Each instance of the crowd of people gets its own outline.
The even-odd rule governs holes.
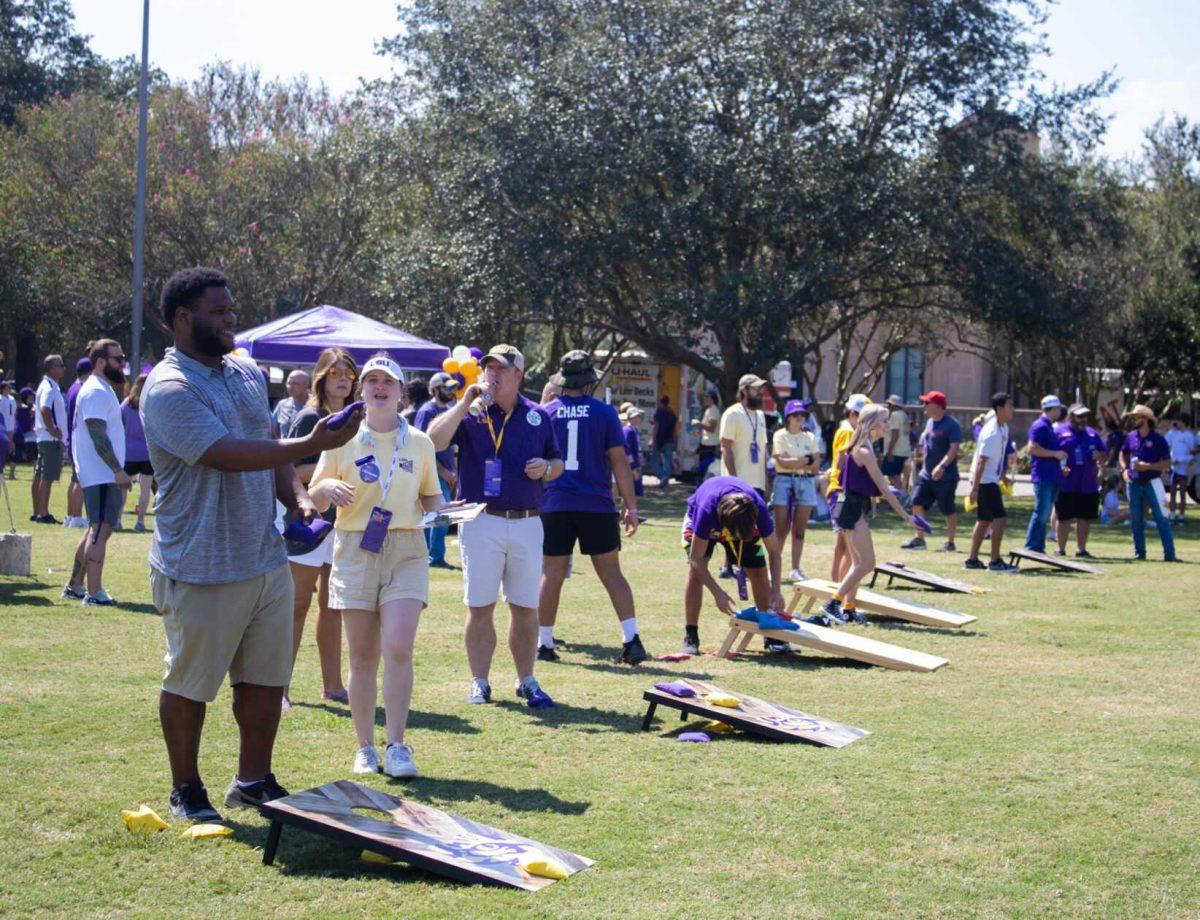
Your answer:
[[[643,449],[637,405],[610,405],[593,395],[601,375],[586,352],[567,353],[537,403],[524,395],[525,356],[513,345],[495,345],[479,360],[483,378],[468,386],[445,372],[417,382],[382,351],[361,364],[343,348],[326,348],[312,368],[290,372],[284,397],[271,409],[265,375],[253,362],[233,353],[236,311],[226,278],[214,269],[177,272],[164,287],[160,306],[175,342],[151,372],[128,383],[122,346],[107,338],[90,343],[66,395],[60,387],[68,365],[60,355],[47,356],[37,389],[0,384],[0,417],[19,458],[34,460],[32,521],[54,525],[49,499],[65,463],[73,470],[67,518],[85,523],[64,595],[91,606],[117,603],[102,586],[106,547],[136,482],[136,530],[145,530],[150,494],[156,494],[149,560],[151,594],[166,632],[167,656],[158,709],[172,773],[171,812],[200,822],[219,819],[199,772],[198,755],[206,707],[228,678],[241,739],[238,768],[223,797],[227,807],[254,806],[287,793],[271,772],[273,746],[312,601],[324,701],[349,705],[355,734],[352,770],[408,778],[419,773],[406,732],[414,681],[413,656],[421,615],[430,600],[430,569],[454,569],[446,554],[446,511],[479,511],[460,526],[467,701],[491,703],[497,603],[506,602],[514,694],[532,708],[555,705],[535,675],[536,663],[557,661],[560,603],[576,549],[588,558],[610,601],[620,638],[616,662],[635,666],[649,657],[639,634],[634,592],[621,567],[622,542],[637,532],[646,471],[667,489],[685,424],[699,436],[698,475],[682,516],[681,541],[686,559],[681,656],[700,653],[699,622],[705,592],[725,615],[746,604],[783,616],[785,582],[802,580],[806,533],[815,521],[829,520],[834,540],[830,576],[837,588],[810,621],[828,627],[867,620],[855,603],[859,587],[876,565],[872,520],[884,504],[914,533],[902,548],[924,550],[934,509],[945,522],[944,552],[956,551],[961,459],[969,446],[943,392],[920,396],[925,422],[919,433],[897,395],[877,405],[862,393],[847,398],[840,421],[821,429],[810,400],[789,399],[777,414],[764,411],[765,379],[749,373],[739,380],[736,399],[722,411],[716,392],[705,392],[698,419],[684,423],[665,395],[652,412],[649,448]],[[1135,406],[1118,438],[1089,426],[1089,409],[1047,395],[1027,438],[1035,503],[1023,546],[1044,552],[1049,534],[1063,556],[1074,524],[1077,556],[1085,558],[1093,520],[1130,524],[1136,557],[1146,559],[1145,518],[1155,519],[1166,560],[1175,559],[1171,523],[1182,520],[1200,446],[1186,419],[1162,436],[1150,408]],[[975,513],[965,567],[1003,572],[1006,505],[1020,454],[1009,429],[1015,413],[1012,395],[998,392],[973,428],[964,511]],[[383,695],[383,750],[377,745],[376,703]],[[768,638],[768,651],[789,654],[789,644]],[[723,557],[715,575],[709,565],[719,543]],[[343,635],[350,669],[343,681]],[[782,555],[792,538],[786,578]]]

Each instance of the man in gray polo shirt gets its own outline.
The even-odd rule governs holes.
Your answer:
[[[194,268],[175,273],[162,290],[161,310],[176,342],[150,374],[143,389],[140,412],[159,488],[155,504],[156,524],[150,560],[153,601],[163,618],[168,648],[159,711],[173,779],[170,813],[196,821],[220,821],[200,778],[198,756],[206,704],[214,700],[227,673],[233,688],[233,710],[240,732],[239,769],[224,798],[227,807],[255,806],[287,794],[270,772],[283,688],[290,682],[293,590],[283,543],[274,526],[276,497],[293,513],[311,521],[318,514],[292,467],[292,461],[343,445],[356,434],[362,412],[356,412],[344,427],[332,432],[324,419],[304,438],[275,440],[263,374],[252,361],[232,356],[236,315],[225,277],[214,269]]]

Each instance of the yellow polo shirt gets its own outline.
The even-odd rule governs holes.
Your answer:
[[[840,490],[840,464],[841,456],[848,447],[853,436],[854,429],[848,421],[843,420],[836,431],[833,441],[831,463],[826,494],[827,499],[834,491]]]
[[[434,447],[428,435],[410,425],[403,426],[406,433],[405,443],[397,446],[397,436],[400,430],[386,433],[369,432],[375,446],[371,447],[362,434],[367,430],[364,421],[363,428],[357,436],[338,450],[322,452],[311,479],[310,488],[325,479],[337,479],[355,486],[354,501],[349,506],[337,509],[336,528],[341,531],[365,531],[373,508],[380,504],[382,489],[395,453],[398,465],[383,507],[393,513],[388,530],[419,529],[424,512],[419,502],[420,498],[442,494],[438,480]],[[364,482],[355,461],[373,454],[380,473],[376,482]]]

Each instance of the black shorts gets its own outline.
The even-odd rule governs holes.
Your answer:
[[[145,475],[154,476],[154,471],[149,461],[127,461],[124,465],[124,471],[128,476]]]
[[[577,541],[583,555],[600,555],[619,550],[621,543],[619,516],[614,512],[559,511],[542,513],[541,518],[544,532],[543,543],[543,555],[549,557],[572,556]]]
[[[1060,492],[1055,502],[1056,515],[1060,521],[1085,520],[1091,521],[1098,518],[1100,497],[1098,493]]]
[[[913,505],[926,509],[936,507],[944,515],[951,515],[956,514],[955,492],[957,487],[958,477],[950,478],[944,475],[939,481],[924,476],[920,477],[913,498]]]
[[[852,531],[860,519],[869,520],[872,512],[872,498],[853,491],[847,490],[842,493],[838,503],[836,515],[836,521],[838,529],[844,531]]]
[[[980,485],[978,491],[977,520],[987,522],[1006,517],[1007,513],[1004,505],[1002,492],[998,483],[986,483]]]

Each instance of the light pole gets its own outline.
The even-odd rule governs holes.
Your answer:
[[[148,37],[150,0],[143,0],[142,51],[138,98],[138,128],[135,203],[135,220],[133,242],[132,314],[130,365],[131,375],[135,380],[140,372],[142,357],[141,344],[143,318],[145,208],[147,173],[147,120],[148,98]]]

